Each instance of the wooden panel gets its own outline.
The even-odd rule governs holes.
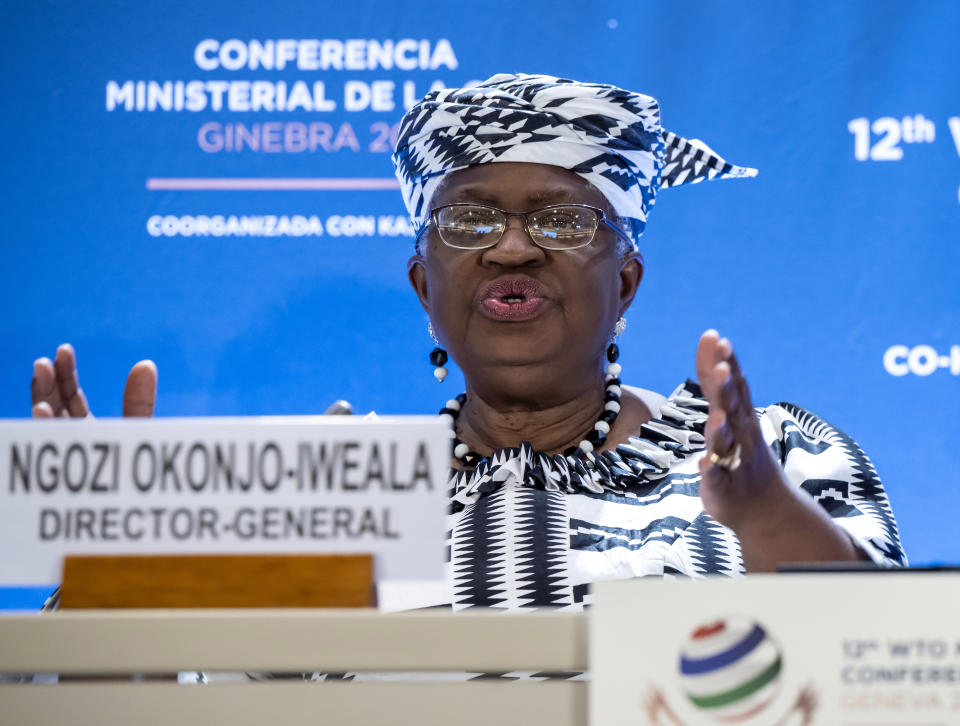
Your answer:
[[[587,615],[550,612],[516,615],[491,612],[454,613],[439,611],[381,614],[371,610],[289,610],[74,611],[0,617],[0,672],[112,673],[123,672],[167,673],[189,670],[222,671],[451,671],[581,671],[587,668]]]
[[[161,555],[155,556],[125,555],[121,556],[68,556],[65,561],[60,607],[66,609],[123,608],[185,608],[280,607],[367,607],[373,604],[372,555]]]
[[[271,683],[209,685],[205,686],[150,683],[106,684],[67,684],[55,686],[0,686],[0,710],[4,726],[35,726],[39,724],[69,724],[73,726],[151,726],[228,724],[232,726],[301,726],[314,723],[330,726],[451,726],[529,726],[534,723],[555,726],[585,726],[587,722],[587,686],[586,682],[474,683]]]

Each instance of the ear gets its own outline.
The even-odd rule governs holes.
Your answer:
[[[634,298],[642,280],[644,269],[643,256],[635,251],[628,254],[621,260],[619,273],[620,285],[620,308],[619,312],[621,316],[626,313]]]
[[[408,278],[424,310],[429,314],[429,297],[426,277],[425,260],[422,255],[417,254],[410,258],[407,265],[408,271]]]

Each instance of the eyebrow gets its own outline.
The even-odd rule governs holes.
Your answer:
[[[450,192],[449,199],[450,203],[463,202],[474,202],[499,206],[502,200],[496,192],[484,187],[467,185]],[[526,201],[532,204],[545,204],[578,201],[574,191],[566,188],[557,187],[553,188],[538,189],[527,196]]]

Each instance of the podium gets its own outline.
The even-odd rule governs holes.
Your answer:
[[[627,723],[650,726],[688,726],[734,722],[751,726],[960,725],[960,627],[956,618],[960,579],[955,572],[893,572],[777,575],[668,581],[649,579],[600,582],[593,587],[594,605],[585,613],[538,612],[529,614],[435,610],[388,614],[369,609],[282,609],[80,610],[0,618],[0,673],[61,674],[55,686],[34,682],[0,684],[0,722],[5,726],[64,723],[78,726],[226,724],[241,726],[319,723],[332,725],[582,726]],[[177,683],[177,673],[235,674],[230,683],[212,677],[207,685]],[[302,673],[334,676],[319,683]],[[589,685],[579,674],[589,670]]]
[[[505,678],[464,680],[481,673],[576,673],[587,668],[587,622],[585,614],[538,613],[526,615],[433,611],[387,614],[368,609],[186,610],[79,610],[0,618],[0,672],[59,673],[62,681],[53,686],[34,683],[0,685],[0,721],[6,726],[65,723],[74,726],[229,724],[233,726],[301,726],[305,723],[360,726],[379,724],[434,726],[478,726],[549,723],[553,726],[583,726],[587,721],[587,683],[573,680],[522,682]],[[370,673],[380,680],[314,682],[299,677],[190,685],[177,683],[175,674],[186,671],[214,673]]]

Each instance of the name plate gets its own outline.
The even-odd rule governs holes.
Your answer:
[[[668,581],[621,581],[596,584],[590,622],[590,723],[594,726],[623,723],[668,726],[734,723],[750,726],[903,726],[960,724],[960,620],[956,617],[960,593],[960,573],[886,573],[749,576],[746,580]]]
[[[0,420],[0,586],[58,582],[66,554],[177,553],[374,553],[377,580],[442,579],[444,564],[444,524],[452,431],[439,417],[389,417],[366,419],[337,416],[292,417],[68,420],[58,421]]]

